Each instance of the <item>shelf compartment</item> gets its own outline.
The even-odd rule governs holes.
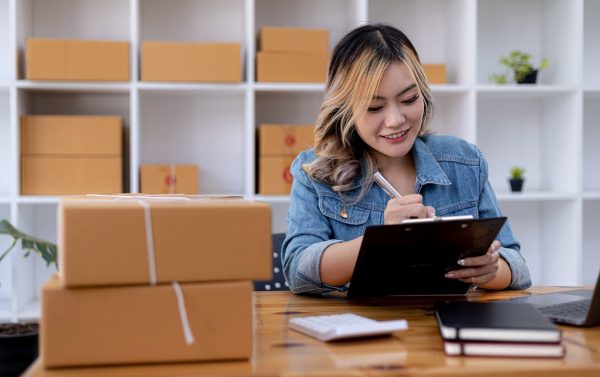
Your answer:
[[[538,74],[538,82],[543,84],[574,85],[579,84],[579,60],[580,52],[578,43],[580,36],[580,9],[569,0],[536,0],[530,1],[508,0],[477,1],[477,83],[490,83],[489,76],[494,73],[503,73],[508,69],[499,63],[500,57],[508,55],[512,50],[520,50],[531,54],[534,65],[538,65],[543,58],[547,58],[550,66]]]
[[[6,196],[11,195],[13,188],[12,186],[15,175],[13,170],[15,165],[13,147],[11,141],[13,138],[10,123],[10,94],[8,91],[0,90],[0,172],[4,172],[0,176],[0,196]]]
[[[0,320],[9,317],[11,312],[12,277],[13,276],[12,267],[12,258],[19,250],[12,250],[0,263]],[[0,202],[0,219],[11,220],[10,204]],[[1,235],[0,238],[0,255],[10,247],[12,240],[9,236]]]
[[[433,92],[434,109],[433,118],[430,127],[434,134],[448,134],[460,137],[470,142],[475,142],[475,134],[473,128],[470,126],[475,113],[472,107],[473,94],[468,92]]]
[[[586,263],[582,263],[582,279],[581,284],[588,285],[595,285],[597,280],[600,269],[600,234],[598,231],[598,225],[600,222],[600,200],[585,200],[583,208],[583,222],[582,226],[583,232],[583,251],[582,260]],[[597,193],[596,199],[600,199],[600,193]]]
[[[28,307],[31,302],[39,300],[42,285],[47,281],[49,277],[57,271],[54,266],[47,267],[45,262],[37,255],[32,254],[26,258],[22,258],[23,252],[19,247],[14,251],[13,258],[13,272],[16,274],[13,278],[13,308],[17,311],[17,315],[19,319],[23,318],[19,314]],[[18,218],[16,226],[23,231],[29,234],[33,234],[37,237],[55,243],[57,242],[57,204],[18,204]]]
[[[525,192],[518,193],[514,193],[504,190],[497,190],[495,191],[498,201],[503,202],[537,202],[560,201],[564,201],[575,200],[577,197],[576,193],[555,192],[543,191],[534,191],[525,189]]]
[[[10,19],[10,0],[0,0],[0,56],[4,57],[0,61],[0,83],[12,79],[11,69],[12,70],[11,62],[14,55],[13,51],[11,49],[10,37],[12,33],[10,29],[11,24]]]
[[[245,160],[245,141],[248,136],[244,127],[245,121],[245,93],[188,93],[166,94],[159,92],[141,92],[140,97],[140,160],[142,164],[157,163],[165,164],[176,163],[183,164],[188,163],[197,164],[199,168],[199,189],[201,194],[244,194]],[[135,175],[140,171],[136,168]]]
[[[529,267],[534,285],[579,285],[579,269],[581,265],[581,256],[576,246],[581,230],[580,213],[572,201],[548,201],[546,202],[502,202],[501,207],[503,214],[508,217],[508,221],[515,236],[521,243],[521,251]]]
[[[600,1],[584,0],[583,23],[583,87],[591,87],[600,88],[600,73],[598,69],[598,63],[600,60],[600,38],[597,37],[600,35],[600,23],[597,21],[600,20]]]
[[[329,29],[329,44],[330,50],[349,31],[358,25],[361,20],[361,0],[331,0],[325,1],[315,0],[291,1],[269,0],[255,0],[255,36],[262,26],[273,26]]]
[[[474,60],[473,56],[474,34],[475,25],[473,21],[474,9],[470,1],[462,0],[369,0],[368,14],[370,22],[381,22],[395,26],[405,33],[418,51],[421,62],[425,64],[446,64],[448,83],[459,84],[471,84],[474,68],[472,63]],[[423,22],[427,18],[427,28]]]
[[[120,41],[130,41],[130,11],[129,6],[131,2],[119,0],[105,0],[101,1],[91,0],[23,0],[15,2],[17,6],[16,13],[18,26],[17,31],[17,44],[20,58],[19,73],[18,77],[24,78],[25,66],[25,48],[27,37],[34,37]]]
[[[163,83],[140,82],[136,86],[140,91],[149,92],[159,92],[165,94],[175,94],[188,92],[191,93],[196,92],[201,93],[206,92],[227,93],[231,92],[236,93],[241,93],[246,91],[248,86],[244,83],[240,84],[206,84],[202,83],[198,84],[192,83]]]
[[[596,191],[600,190],[600,174],[598,174],[598,161],[600,161],[600,130],[600,96],[594,96],[585,94],[583,108],[583,156],[582,167],[583,191]]]
[[[131,89],[131,84],[127,83],[110,83],[88,82],[49,81],[39,81],[19,80],[16,84],[17,89],[32,90],[40,92],[44,91],[59,92],[71,92],[94,93],[128,93]]]
[[[525,168],[525,176],[524,193],[550,192],[555,193],[577,193],[579,189],[578,168],[580,152],[580,129],[573,115],[579,113],[579,96],[575,93],[555,96],[527,97],[502,96],[498,97],[479,96],[477,108],[477,143],[487,159],[489,167],[489,179],[494,190],[507,191],[509,171],[512,166],[520,166]]]
[[[308,84],[286,83],[253,83],[252,87],[257,93],[272,92],[270,93],[285,92],[306,92],[323,93],[325,88],[325,84]]]

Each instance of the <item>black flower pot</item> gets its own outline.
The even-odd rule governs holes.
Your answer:
[[[524,179],[509,179],[511,190],[513,192],[521,192],[523,187],[524,181]]]
[[[520,84],[535,84],[537,81],[538,70],[533,70],[522,78],[520,81],[517,82]]]
[[[29,367],[38,356],[38,324],[22,324],[18,323],[14,324],[0,324],[0,376],[5,377],[18,377]]]

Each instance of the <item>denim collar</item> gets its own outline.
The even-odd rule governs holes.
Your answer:
[[[412,150],[412,154],[416,169],[416,183],[415,192],[418,193],[423,185],[428,184],[451,185],[452,183],[437,161],[430,149],[420,137],[415,139]]]

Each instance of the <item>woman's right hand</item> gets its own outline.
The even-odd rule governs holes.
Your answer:
[[[432,207],[423,205],[423,197],[419,194],[412,194],[408,195],[404,195],[400,198],[393,198],[388,201],[384,214],[384,224],[397,224],[409,218],[422,218],[435,217],[435,209]]]

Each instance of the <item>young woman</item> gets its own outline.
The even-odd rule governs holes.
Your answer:
[[[456,137],[431,135],[428,128],[432,113],[432,97],[415,48],[402,32],[390,26],[378,24],[361,26],[345,36],[334,49],[331,58],[325,95],[316,124],[314,149],[302,152],[290,167],[294,178],[288,215],[288,228],[282,251],[283,270],[292,291],[296,293],[323,293],[335,290],[346,290],[350,281],[364,232],[368,225],[397,224],[408,218],[472,214],[475,218],[501,216],[494,193],[488,181],[487,163],[477,147]],[[524,289],[531,285],[528,269],[520,253],[520,245],[506,224],[485,255],[462,259],[459,263],[467,268],[448,272],[445,278],[461,280],[487,289]],[[392,198],[373,181],[373,173],[380,171],[400,194],[402,198]]]

